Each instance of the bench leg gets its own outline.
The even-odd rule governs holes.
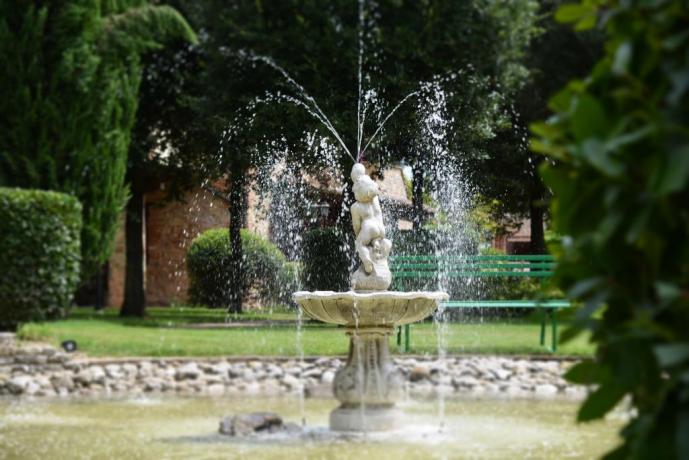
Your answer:
[[[557,310],[553,309],[551,312],[552,334],[552,352],[556,352],[557,350],[557,341],[558,343],[557,336]]]
[[[396,342],[398,349],[401,349],[402,341],[402,326],[399,326],[397,327]]]
[[[544,308],[543,310],[542,308],[541,316],[541,320],[540,341],[540,345],[544,347],[545,341],[546,319],[547,313]]]
[[[404,326],[405,330],[405,341],[404,350],[405,352],[409,352],[410,348],[410,325],[408,324]]]

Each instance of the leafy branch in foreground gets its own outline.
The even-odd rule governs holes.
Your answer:
[[[555,115],[551,120],[533,125],[532,149],[550,156],[540,173],[554,194],[552,209],[556,230],[564,236],[559,256],[558,280],[562,288],[583,302],[574,327],[562,335],[564,340],[588,328],[597,347],[596,359],[576,365],[567,376],[572,381],[596,386],[579,411],[579,420],[584,421],[602,417],[629,394],[637,413],[622,430],[623,444],[606,458],[689,458],[689,129],[689,12],[684,1],[583,1],[561,7],[555,17],[582,30],[600,23],[606,32],[606,54],[585,81],[573,81],[549,102]]]

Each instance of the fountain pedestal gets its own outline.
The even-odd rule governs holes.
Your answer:
[[[395,330],[389,327],[369,327],[349,329],[346,334],[350,336],[350,346],[346,365],[337,372],[334,381],[334,395],[342,404],[330,414],[330,429],[341,431],[381,431],[395,428],[400,414],[394,407],[395,402],[401,395],[403,380],[401,374],[390,362],[388,345],[389,337]]]
[[[346,326],[350,341],[347,363],[336,373],[333,385],[334,393],[341,405],[330,414],[330,428],[339,431],[380,431],[393,429],[402,418],[400,411],[395,408],[395,402],[400,398],[403,382],[402,376],[391,362],[389,356],[389,337],[394,331],[396,326],[417,322],[428,316],[436,309],[439,302],[447,299],[448,295],[443,292],[361,292],[304,291],[293,294],[294,299],[308,316],[324,322]]]

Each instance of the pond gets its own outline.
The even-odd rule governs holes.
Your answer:
[[[534,400],[454,398],[444,401],[444,417],[437,400],[409,401],[399,404],[405,413],[405,426],[396,432],[361,435],[344,435],[327,431],[329,413],[338,403],[331,399],[306,399],[302,404],[295,398],[226,397],[220,398],[141,397],[133,399],[97,399],[44,400],[0,399],[0,459],[125,458],[178,459],[301,458],[382,459],[453,458],[500,459],[595,458],[619,443],[617,432],[623,423],[621,416],[589,424],[575,424],[578,403],[566,400]],[[216,434],[222,416],[253,411],[273,411],[282,415],[286,422],[300,422],[302,412],[308,428],[301,434],[286,434],[235,439]]]

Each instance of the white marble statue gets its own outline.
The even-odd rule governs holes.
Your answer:
[[[362,264],[351,276],[352,290],[385,290],[391,285],[391,275],[387,261],[392,245],[391,240],[385,238],[385,229],[382,212],[378,196],[378,185],[366,174],[364,164],[357,163],[352,168],[351,177],[353,184],[353,190],[356,201],[351,208],[352,223],[356,238],[355,243],[355,248]]]

